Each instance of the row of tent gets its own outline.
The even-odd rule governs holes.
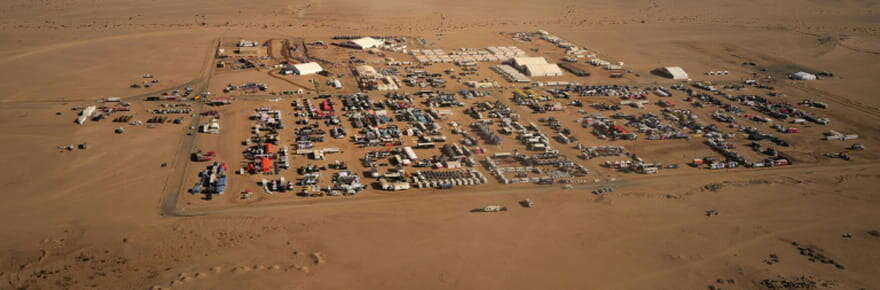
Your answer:
[[[458,186],[465,186],[478,185],[486,183],[486,179],[483,177],[475,178],[465,178],[447,179],[441,180],[423,181],[413,182],[416,188],[435,188],[446,189]]]

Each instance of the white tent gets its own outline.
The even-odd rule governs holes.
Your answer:
[[[791,78],[797,80],[815,80],[817,79],[816,75],[815,75],[801,71],[802,72],[798,72],[791,75]]]
[[[239,47],[254,47],[258,46],[258,43],[255,41],[242,40],[236,45]]]
[[[363,77],[368,78],[377,77],[381,76],[379,74],[374,67],[367,65],[362,65],[355,68],[356,72],[359,77]]]
[[[680,67],[674,66],[676,67],[665,67],[661,69],[661,73],[665,75],[667,77],[671,78],[675,80],[685,80],[689,79],[689,77],[687,73]]]
[[[513,61],[513,65],[519,69],[525,69],[525,65],[534,64],[546,64],[548,63],[544,57],[514,57],[512,63]]]
[[[357,39],[351,40],[344,43],[344,45],[355,48],[363,49],[367,49],[377,47],[384,45],[384,42],[385,41],[369,37],[365,37]]]
[[[322,71],[323,71],[323,69],[318,63],[314,62],[311,62],[307,63],[297,64],[293,65],[293,70],[296,74],[301,75],[306,75],[318,73]]]
[[[96,110],[96,106],[88,106],[81,112],[79,117],[76,119],[76,123],[80,125],[82,125],[88,120],[89,120]]]
[[[562,76],[562,72],[557,64],[549,64],[546,63],[542,64],[524,64],[525,72],[530,76],[535,77],[558,76]]]

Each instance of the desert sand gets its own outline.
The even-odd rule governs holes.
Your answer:
[[[784,281],[811,281],[818,289],[873,289],[880,285],[880,153],[880,81],[880,3],[869,1],[697,1],[693,0],[487,1],[274,1],[55,1],[6,0],[0,5],[0,160],[4,165],[0,179],[4,200],[0,208],[0,289],[737,289],[767,289]],[[792,139],[795,146],[782,150],[797,161],[790,167],[709,171],[683,166],[683,162],[712,152],[699,141],[625,144],[629,150],[658,162],[682,164],[683,168],[648,176],[604,170],[595,159],[585,163],[597,178],[614,181],[614,192],[596,196],[589,185],[567,190],[560,185],[500,185],[497,181],[467,189],[390,192],[371,190],[354,198],[306,198],[259,195],[254,200],[239,201],[235,192],[209,202],[185,193],[169,200],[185,184],[191,184],[202,165],[188,162],[180,149],[194,146],[215,150],[230,164],[239,164],[249,122],[246,118],[257,106],[273,106],[290,113],[289,98],[279,102],[241,96],[233,105],[220,108],[225,132],[218,136],[186,136],[185,125],[127,126],[125,134],[113,134],[118,125],[107,120],[82,126],[74,124],[78,108],[110,96],[132,101],[132,111],[142,120],[155,105],[139,101],[155,92],[198,82],[218,94],[227,83],[264,82],[277,89],[297,89],[293,84],[252,71],[213,75],[213,52],[218,40],[323,39],[336,35],[400,35],[421,38],[430,46],[447,49],[501,45],[531,45],[550,51],[548,43],[520,44],[499,33],[533,31],[543,29],[616,60],[644,76],[619,80],[591,76],[587,83],[672,83],[647,73],[653,68],[670,65],[685,67],[696,80],[707,70],[731,70],[729,81],[738,81],[753,73],[739,64],[752,60],[778,76],[801,70],[834,72],[835,77],[807,83],[781,80],[776,84],[792,104],[806,98],[828,103],[834,130],[858,133],[867,150],[853,153],[854,161],[824,158],[821,153],[841,151],[845,143],[818,141],[826,127],[813,126]],[[162,80],[151,89],[129,89],[147,72]],[[489,204],[505,204],[511,211],[478,215],[469,210]],[[233,190],[257,189],[252,180],[235,176]],[[585,143],[600,142],[584,129],[575,134]],[[89,143],[88,150],[63,150],[58,145]],[[538,206],[523,209],[516,203],[528,197]],[[540,118],[517,106],[529,121]],[[499,99],[510,99],[509,91],[498,91]],[[572,128],[575,116],[561,117]],[[359,155],[345,155],[346,160],[356,161]],[[493,74],[481,66],[484,77]]]

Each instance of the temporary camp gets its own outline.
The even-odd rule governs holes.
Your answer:
[[[685,80],[689,79],[688,74],[680,67],[675,66],[673,67],[662,67],[654,71],[665,77],[670,78],[676,80]]]
[[[311,62],[307,63],[297,64],[293,65],[293,73],[300,75],[306,75],[318,73],[322,71],[323,71],[323,69],[318,63],[314,62]]]

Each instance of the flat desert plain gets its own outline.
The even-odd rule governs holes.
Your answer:
[[[394,0],[260,1],[0,0],[0,183],[0,289],[686,289],[876,289],[880,283],[880,97],[880,3],[875,1],[755,0],[414,1]],[[545,30],[609,60],[624,62],[628,75],[612,80],[604,70],[591,67],[592,77],[576,79],[569,73],[562,79],[590,84],[671,86],[674,82],[648,73],[656,67],[682,66],[694,80],[738,83],[757,75],[773,75],[781,100],[795,105],[805,98],[827,104],[827,109],[806,109],[831,119],[831,125],[804,125],[800,134],[783,135],[793,146],[776,148],[794,161],[789,166],[711,170],[687,166],[685,162],[715,154],[701,139],[616,141],[600,140],[578,124],[578,111],[599,112],[589,106],[565,108],[565,112],[539,115],[511,102],[513,86],[480,62],[477,74],[504,85],[487,96],[463,101],[466,107],[495,99],[512,107],[524,123],[532,122],[550,132],[539,120],[554,115],[585,145],[621,145],[644,159],[681,166],[650,175],[625,173],[601,166],[601,160],[580,160],[573,144],[550,143],[563,154],[590,169],[589,183],[574,185],[500,184],[480,163],[472,167],[489,177],[487,184],[443,189],[416,189],[394,192],[370,188],[352,197],[301,197],[291,193],[265,194],[258,184],[261,177],[230,174],[229,192],[209,200],[186,192],[206,164],[188,160],[193,147],[216,151],[219,159],[238,170],[255,107],[279,109],[287,119],[282,142],[291,146],[294,112],[289,103],[317,97],[316,92],[259,97],[221,91],[229,84],[264,83],[274,92],[307,88],[328,78],[275,76],[264,68],[222,73],[216,66],[216,49],[244,39],[259,41],[288,40],[334,42],[333,36],[400,36],[419,40],[419,47],[446,49],[516,46],[557,63],[565,52],[543,40],[515,41],[512,33]],[[138,121],[146,121],[157,106],[144,98],[188,86],[236,101],[219,109],[224,131],[217,135],[189,133],[207,117],[183,114],[182,124],[132,125],[108,121],[73,124],[80,110],[108,97],[122,98]],[[349,56],[384,66],[376,54],[332,46],[311,52],[336,64],[324,67],[341,77],[347,94],[359,91],[345,61]],[[326,141],[345,150],[320,162],[347,161],[360,175],[362,150],[341,138]],[[832,72],[834,76],[812,81],[791,81],[784,76],[798,71]],[[850,141],[822,141],[823,133],[831,129],[860,137]],[[148,73],[161,80],[150,88],[129,88]],[[621,113],[660,112],[652,93],[645,111],[625,106]],[[858,143],[866,149],[847,151],[852,160],[825,157]],[[488,147],[492,153],[513,150],[516,140],[506,135],[504,146]],[[470,212],[486,205],[505,205],[509,210],[495,213]],[[451,119],[465,126],[474,121],[458,107]],[[574,97],[588,104],[619,101],[613,97]],[[297,155],[291,159],[292,169],[316,162]],[[757,159],[742,137],[735,150]],[[435,64],[424,69],[439,74],[453,64]],[[713,108],[693,108],[709,123]],[[684,107],[685,95],[677,90],[670,99]],[[703,72],[726,70],[730,75],[716,78]],[[741,122],[774,133],[768,124]],[[536,204],[531,209],[518,204],[527,198]],[[253,190],[253,197],[239,199],[239,192]],[[464,87],[448,79],[452,93]],[[65,149],[67,145],[87,144],[87,149]],[[611,187],[614,191],[594,194],[599,187]],[[364,91],[378,101],[384,93]],[[403,54],[394,54],[397,60],[414,61]],[[205,110],[198,102],[187,102],[196,110]],[[465,138],[449,134],[451,144]],[[345,130],[356,132],[343,118]]]

